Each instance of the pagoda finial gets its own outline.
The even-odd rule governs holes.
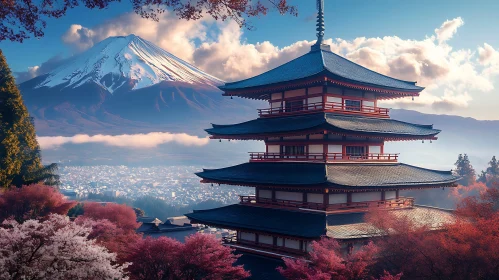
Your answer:
[[[323,44],[325,31],[324,10],[324,0],[317,0],[317,7],[318,11],[317,18],[317,25],[316,23],[317,29],[317,40],[316,44],[312,46],[311,51],[324,50],[331,51],[330,46],[328,45]]]
[[[323,42],[324,33],[325,29],[324,18],[324,0],[317,0],[317,7],[318,11],[317,20],[317,37],[318,39],[316,44],[320,46]]]

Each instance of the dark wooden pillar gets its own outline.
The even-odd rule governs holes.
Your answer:
[[[396,190],[396,197],[398,200],[399,196],[399,190]]]
[[[304,244],[303,240],[298,241],[301,243],[299,243],[300,245],[300,251],[303,251],[304,249]]]
[[[302,202],[307,203],[308,201],[307,193],[305,192],[303,192],[302,201]]]
[[[255,199],[258,204],[259,200],[259,195],[260,197],[259,192],[260,188],[256,187],[255,188]]]
[[[258,244],[259,242],[259,234],[257,233],[255,233],[255,243]]]
[[[381,194],[381,200],[384,201],[386,200],[386,196],[385,191],[382,191]]]
[[[272,201],[275,201],[276,199],[275,189],[272,189]]]
[[[349,192],[347,194],[347,204],[351,204],[352,202],[352,194],[353,193]]]

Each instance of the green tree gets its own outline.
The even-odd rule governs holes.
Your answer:
[[[472,165],[471,164],[467,154],[459,154],[457,161],[455,163],[456,168],[455,171],[458,175],[462,177],[462,178],[459,182],[461,185],[468,186],[472,184],[476,181],[476,173]]]
[[[494,155],[489,163],[489,166],[486,171],[487,174],[491,176],[499,176],[499,164],[495,156]]]
[[[36,138],[36,134],[32,118],[30,117],[22,99],[20,92],[15,84],[15,80],[1,50],[0,51],[0,188],[4,188],[14,185],[18,187],[41,182],[51,185],[58,184],[58,176],[54,173],[57,168],[56,163],[44,167],[41,163],[40,149]]]

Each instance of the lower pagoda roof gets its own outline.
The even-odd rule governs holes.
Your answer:
[[[213,124],[213,128],[205,130],[215,138],[232,139],[263,139],[266,137],[272,137],[286,135],[303,135],[307,133],[320,132],[326,131],[343,135],[355,135],[365,137],[371,136],[383,138],[406,139],[424,139],[433,138],[441,131],[433,128],[433,125],[426,125],[414,124],[391,119],[376,118],[363,116],[349,115],[343,115],[331,113],[318,113],[295,116],[267,118],[261,118],[242,123],[229,125],[219,125]]]
[[[283,235],[305,238],[316,238],[325,235],[326,216],[321,213],[294,211],[272,208],[266,208],[236,204],[207,210],[196,210],[192,213],[186,214],[192,223],[200,223],[224,228],[266,232]]]
[[[326,215],[325,213],[290,210],[236,204],[213,209],[196,211],[185,215],[193,222],[223,228],[254,232],[258,232],[310,239],[317,239],[324,235],[340,240],[358,239],[376,236],[379,231],[365,223],[365,216],[366,212],[335,214]],[[443,224],[452,221],[454,216],[451,210],[422,206],[417,206],[410,208],[385,211],[390,211],[398,217],[406,217],[417,225],[426,227],[430,230],[440,229]]]
[[[207,182],[236,185],[253,186],[270,186],[309,189],[316,188],[326,188],[346,191],[355,190],[380,190],[441,187],[454,184],[459,178],[450,171],[440,171],[427,169],[400,163],[377,163],[373,164],[363,163],[335,163],[331,164],[323,163],[275,162],[251,162],[220,169],[206,169],[196,174]]]

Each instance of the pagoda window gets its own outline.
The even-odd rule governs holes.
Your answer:
[[[268,153],[275,153],[279,154],[280,152],[280,146],[278,145],[268,145],[267,147]]]
[[[365,154],[365,147],[363,146],[346,146],[346,154],[351,157],[360,157]]]
[[[361,101],[359,100],[350,100],[346,99],[344,100],[345,104],[345,110],[350,111],[361,111]]]
[[[303,109],[303,100],[299,100],[295,101],[285,101],[285,111],[287,112],[291,112],[302,111]]]
[[[287,155],[304,155],[305,153],[305,146],[284,146],[284,154]]]
[[[284,245],[284,239],[281,237],[277,237],[276,240],[276,246],[283,247]]]

